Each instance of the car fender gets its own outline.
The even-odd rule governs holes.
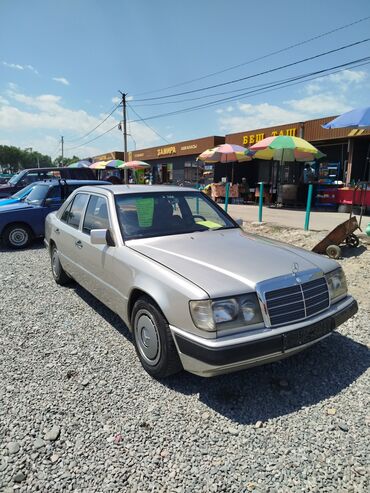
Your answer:
[[[136,300],[136,293],[140,292],[152,298],[159,307],[169,324],[184,327],[194,333],[198,334],[199,330],[195,326],[192,320],[188,306],[191,299],[208,299],[208,294],[201,288],[189,280],[155,261],[137,252],[131,251],[133,254],[130,260],[134,270],[133,282],[128,296],[127,305],[122,317],[127,324],[131,325],[131,314],[134,303]]]

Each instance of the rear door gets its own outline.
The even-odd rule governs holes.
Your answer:
[[[89,198],[89,193],[77,193],[72,200],[64,210],[60,219],[56,224],[52,233],[55,238],[62,265],[69,274],[78,282],[80,282],[81,274],[81,252],[82,248],[81,244],[79,227]]]

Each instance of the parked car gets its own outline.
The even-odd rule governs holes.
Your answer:
[[[0,207],[2,206],[14,204],[20,202],[25,199],[37,184],[39,182],[35,182],[25,187],[13,195],[8,198],[6,198],[0,199]]]
[[[41,168],[27,169],[20,172],[13,176],[6,184],[0,185],[0,198],[5,198],[10,196],[32,183],[49,179],[58,179],[62,178],[66,179],[89,180],[95,180],[96,178],[94,171],[88,168],[56,168],[50,167],[48,168]]]
[[[118,186],[83,187],[73,193],[57,213],[49,214],[46,219],[45,242],[50,252],[52,273],[56,282],[63,285],[74,279],[122,318],[132,332],[137,354],[145,370],[159,379],[183,369],[202,376],[211,376],[273,361],[295,354],[328,336],[357,311],[357,303],[347,292],[345,275],[337,262],[302,249],[244,232],[234,220],[202,192],[187,188],[164,186]]]
[[[34,238],[43,237],[45,228],[45,218],[50,212],[55,211],[59,208],[71,192],[83,185],[88,184],[97,186],[110,183],[96,180],[49,180],[37,184],[29,194],[24,201],[18,203],[0,207],[0,238],[6,246],[13,248],[24,248],[29,245]]]
[[[11,177],[14,176],[14,173],[0,173],[0,184],[4,184],[8,182]]]

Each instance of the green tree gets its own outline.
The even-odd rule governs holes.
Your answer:
[[[53,167],[52,161],[50,156],[42,154],[36,151],[26,150],[13,146],[0,145],[0,168],[4,170],[8,169],[15,172],[23,169],[41,167]]]
[[[69,158],[64,157],[63,159],[61,155],[54,159],[53,164],[55,166],[68,166],[68,165],[81,160],[79,157],[74,155],[73,157]]]

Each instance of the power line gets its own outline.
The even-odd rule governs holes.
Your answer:
[[[227,85],[232,84],[246,80],[263,75],[287,68],[328,55],[329,54],[335,53],[354,46],[357,46],[363,43],[370,41],[370,38],[366,38],[366,39],[348,44],[335,49],[331,50],[315,55],[287,64],[255,74],[221,83],[205,87],[182,92],[158,97],[151,98],[137,99],[134,101],[140,102],[157,100],[180,96],[183,95],[190,94]]]
[[[81,140],[83,139],[89,135],[102,125],[116,110],[121,104],[121,102],[119,102],[119,103],[115,105],[111,111],[101,122],[88,132],[82,136],[70,139],[67,140],[73,142],[76,141]]]
[[[115,124],[115,125],[103,133],[88,141],[78,145],[66,149],[66,151],[68,151],[85,146],[86,145],[102,137],[113,130],[113,129],[117,128],[117,124]]]
[[[247,89],[268,87],[272,82],[266,82],[250,86],[247,88],[243,87],[243,88],[226,91],[215,93],[205,95],[196,97],[183,99],[174,101],[164,101],[156,103],[147,103],[136,105],[134,106],[137,107],[160,106],[171,104],[177,104],[183,102],[189,102],[193,101],[200,100],[216,96],[234,93],[241,93]],[[279,82],[288,82],[294,79],[294,77],[289,77],[280,80]]]
[[[307,74],[303,76],[298,76],[292,79],[295,81],[287,84],[277,83],[271,84],[269,87],[262,90],[256,90],[244,93],[202,104],[169,112],[151,116],[146,118],[146,120],[151,120],[167,116],[171,116],[209,107],[216,105],[222,102],[240,99],[241,96],[261,94],[293,85],[328,76],[334,73],[340,72],[351,66],[355,67],[365,65],[370,63],[370,57],[366,57],[349,62],[329,68]],[[334,71],[335,70],[337,71],[326,74],[324,72]],[[132,123],[136,121],[133,119]],[[342,70],[336,70],[340,68]],[[302,80],[296,80],[298,79],[304,79]]]
[[[350,23],[331,30],[286,47],[272,52],[267,54],[227,68],[196,78],[182,82],[159,89],[138,93],[137,96],[145,95],[163,91],[169,89],[182,86],[224,73],[231,70],[253,63],[284,52],[303,45],[315,40],[322,38],[339,31],[360,23],[370,19],[370,15]]]
[[[226,101],[231,101],[239,99],[243,96],[253,96],[269,92],[294,85],[324,77],[340,72],[351,66],[354,67],[366,65],[370,63],[370,56],[369,56],[339,65],[294,77],[287,83],[283,81],[274,82],[269,84],[269,86],[229,97],[227,98],[223,98],[203,104],[181,109],[174,111],[146,117],[145,120],[151,120],[168,116],[172,116],[180,114],[210,107]],[[67,149],[69,151],[86,145],[102,137],[117,127],[116,123],[115,125],[103,133],[84,143]],[[139,119],[130,121],[130,123],[134,123],[144,121],[140,116]],[[135,112],[139,116],[136,111],[130,106],[131,110]]]
[[[136,115],[140,120],[143,123],[158,136],[167,143],[170,144],[170,143],[166,138],[162,136],[153,128],[140,116],[130,104],[127,105],[130,107],[130,108]]]

